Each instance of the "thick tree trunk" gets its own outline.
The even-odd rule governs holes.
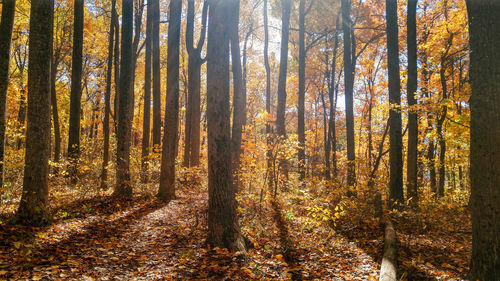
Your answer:
[[[351,33],[352,23],[350,18],[351,0],[341,0],[342,18],[342,27],[344,35],[344,75],[345,93],[346,115],[347,152],[348,167],[347,170],[347,183],[350,189],[355,189],[356,182],[355,159],[355,149],[354,126],[353,97],[353,93],[354,71],[352,61],[352,42]],[[351,191],[350,190],[349,195],[353,195],[356,193]]]
[[[71,83],[70,106],[69,126],[68,147],[68,156],[70,159],[72,183],[77,180],[77,164],[80,148],[80,132],[81,110],[82,80],[82,64],[83,42],[84,10],[84,0],[74,0],[74,22],[73,43],[72,64]]]
[[[471,104],[471,146],[470,157],[472,232],[472,250],[470,280],[500,280],[500,174],[498,170],[500,166],[500,66],[500,55],[498,51],[500,47],[500,26],[499,22],[500,4],[497,0],[468,0],[467,5],[469,15],[470,49],[470,78],[472,91]]]
[[[141,169],[142,174],[141,176],[142,182],[146,183],[148,180],[148,159],[150,150],[151,120],[151,83],[152,67],[151,63],[152,55],[152,17],[153,13],[152,6],[150,1],[148,1],[147,6],[146,34],[145,68],[144,95],[143,135],[142,136],[142,154]]]
[[[208,174],[209,188],[208,232],[207,243],[213,247],[227,248],[233,251],[245,251],[245,244],[239,228],[237,217],[237,202],[235,198],[235,190],[232,186],[232,178],[230,140],[229,75],[229,43],[231,27],[231,21],[226,21],[226,16],[231,14],[231,1],[215,0],[210,2],[210,12],[208,29],[207,64],[207,111],[208,133],[208,164],[209,170]]]
[[[153,134],[152,143],[155,148],[159,148],[161,144],[161,81],[160,58],[160,35],[159,37],[160,29],[160,7],[159,0],[152,0],[153,10],[153,25],[152,29],[153,53],[152,63],[153,71]]]
[[[305,69],[306,65],[305,34],[305,0],[300,0],[299,7],[299,66],[298,77],[299,81],[298,86],[298,126],[297,130],[299,146],[298,151],[298,156],[299,176],[300,180],[304,180],[306,175],[305,164],[306,159],[305,158]],[[305,183],[302,184],[305,186]]]
[[[379,281],[397,281],[397,236],[393,226],[391,222],[388,219],[386,223],[384,242],[384,247],[383,258],[380,271]]]
[[[202,16],[202,27],[199,41],[196,48],[194,46],[194,28],[195,6],[194,0],[188,0],[188,7],[186,29],[186,45],[189,56],[188,63],[188,100],[186,116],[185,137],[184,158],[183,163],[185,167],[199,166],[200,148],[200,130],[201,114],[200,105],[201,67],[204,62],[201,57],[201,53],[205,40],[208,6],[208,2],[204,1]]]
[[[131,85],[130,81],[132,73],[133,61],[133,48],[132,44],[133,30],[133,0],[123,0],[122,6],[121,49],[120,78],[119,102],[118,115],[117,139],[116,166],[116,179],[115,194],[118,196],[128,197],[132,196],[132,186],[130,170],[130,158],[131,132],[133,112],[133,95],[131,92]]]
[[[202,62],[200,57],[194,64],[195,64],[192,70],[193,82],[190,86],[193,94],[191,98],[191,109],[190,148],[190,157],[189,162],[190,166],[198,166],[200,163],[200,151],[201,109],[201,98],[200,94],[201,80],[201,70]]]
[[[9,79],[10,53],[11,47],[12,31],[14,22],[15,8],[15,0],[4,0],[2,6],[2,13],[0,27],[0,188],[2,188],[4,183],[4,171],[5,149],[6,139],[5,141],[6,121],[7,91],[8,91]]]
[[[51,66],[53,46],[53,14],[54,4],[53,0],[32,0],[31,5],[29,43],[28,95],[28,105],[26,143],[25,165],[22,196],[17,214],[16,221],[22,224],[32,226],[44,225],[50,223],[51,219],[48,209],[48,181],[50,149],[51,128],[50,115],[50,84]]]
[[[282,0],[282,26],[281,41],[280,64],[279,70],[278,91],[277,89],[278,97],[277,113],[276,121],[276,125],[277,133],[280,138],[286,138],[286,128],[285,121],[286,103],[287,95],[286,91],[287,75],[288,49],[291,6],[290,0]]]
[[[407,185],[408,197],[411,198],[411,204],[416,206],[418,201],[418,172],[417,168],[418,154],[418,114],[415,106],[417,105],[416,94],[418,85],[417,62],[417,39],[416,16],[417,0],[409,0],[408,3],[407,34],[408,56],[408,69],[407,96],[409,109],[408,122],[408,145],[407,168]]]
[[[105,107],[103,127],[104,141],[103,164],[102,168],[101,181],[101,189],[107,189],[107,167],[109,162],[110,130],[109,121],[110,123],[111,102],[111,90],[113,65],[114,51],[114,39],[115,33],[118,33],[118,30],[115,30],[115,23],[117,15],[116,12],[116,0],[112,0],[112,7],[111,14],[109,35],[108,44],[108,57],[107,66],[106,83],[105,98]]]
[[[165,121],[165,133],[163,139],[163,145],[161,163],[160,183],[158,197],[162,200],[167,201],[175,199],[175,164],[178,129],[179,101],[179,65],[180,43],[180,29],[182,9],[182,0],[171,0],[169,14],[168,39],[167,74],[167,91]]]
[[[397,0],[386,0],[387,36],[387,45],[389,93],[389,103],[390,107],[389,116],[389,124],[390,128],[389,132],[390,146],[390,161],[389,204],[389,208],[393,207],[395,203],[399,204],[403,204],[404,200],[403,189],[403,168],[402,149],[401,114],[400,107],[401,103],[400,84],[398,35],[397,8]]]

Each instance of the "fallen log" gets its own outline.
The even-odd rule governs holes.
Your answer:
[[[379,281],[397,281],[397,261],[396,238],[396,233],[392,224],[390,220],[387,220],[386,223],[384,243],[384,248],[383,257],[381,265]]]

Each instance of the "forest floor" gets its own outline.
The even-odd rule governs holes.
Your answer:
[[[207,190],[192,187],[179,190],[177,199],[167,204],[159,201],[150,195],[135,195],[132,201],[122,201],[109,195],[100,195],[78,200],[70,193],[60,196],[57,201],[63,203],[52,206],[54,221],[52,226],[41,228],[23,227],[10,225],[4,221],[0,225],[0,280],[224,280],[378,280],[379,263],[383,246],[383,229],[376,220],[352,220],[348,210],[336,213],[337,220],[319,224],[311,224],[310,216],[316,217],[320,211],[293,198],[282,202],[270,200],[259,201],[258,196],[240,198],[240,224],[243,232],[252,242],[254,247],[248,251],[248,259],[239,253],[230,253],[222,249],[209,249],[205,244],[207,229]],[[470,250],[470,235],[465,224],[458,231],[454,228],[446,232],[427,230],[414,235],[405,234],[413,231],[413,220],[400,215],[396,222],[396,230],[401,229],[399,254],[402,280],[460,280],[467,270],[468,254]]]

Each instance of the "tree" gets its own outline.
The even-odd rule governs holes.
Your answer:
[[[418,115],[415,107],[417,103],[416,94],[418,84],[417,63],[417,39],[416,16],[417,0],[408,0],[407,19],[408,70],[407,95],[409,109],[408,122],[408,145],[407,168],[407,183],[408,197],[411,198],[411,203],[416,205],[418,198],[418,173],[417,169],[418,153]]]
[[[205,61],[201,56],[202,49],[204,44],[206,33],[206,26],[208,6],[208,1],[204,2],[202,14],[202,26],[199,40],[195,49],[194,46],[194,27],[195,9],[194,0],[188,0],[188,6],[186,28],[186,46],[189,57],[188,62],[188,100],[186,116],[185,137],[184,162],[184,167],[199,166],[200,150],[200,131],[201,115],[200,104],[201,66]]]
[[[231,144],[233,167],[235,174],[235,185],[238,185],[238,175],[240,163],[240,158],[242,138],[243,128],[246,118],[246,96],[243,90],[242,69],[240,52],[239,27],[239,22],[240,0],[233,1],[232,20],[232,26],[230,38],[231,52],[232,60],[231,58],[233,78],[233,121],[231,139]]]
[[[111,104],[111,90],[113,65],[114,51],[114,41],[115,33],[119,33],[115,28],[115,22],[117,19],[116,4],[116,0],[112,0],[111,14],[109,31],[108,50],[107,69],[106,78],[105,101],[105,109],[103,127],[104,140],[103,155],[103,162],[101,178],[101,188],[104,189],[107,187],[107,168],[109,161],[110,131],[109,122],[110,122]]]
[[[282,23],[281,42],[280,65],[279,69],[278,92],[278,101],[276,123],[277,132],[278,136],[282,138],[286,138],[285,114],[286,110],[286,101],[287,95],[286,91],[287,75],[288,50],[289,38],[290,16],[291,9],[291,5],[290,0],[282,0]]]
[[[59,163],[61,151],[61,135],[58,105],[56,84],[57,80],[58,68],[61,63],[69,52],[67,37],[68,23],[66,22],[67,18],[67,14],[58,15],[61,13],[56,13],[54,17],[54,31],[53,54],[53,58],[51,68],[51,96],[52,118],[54,133],[54,163]],[[59,171],[57,166],[53,170],[55,174]],[[57,5],[56,8],[56,9],[61,5]]]
[[[328,94],[330,105],[330,114],[328,122],[328,134],[327,143],[325,146],[326,178],[330,179],[331,175],[330,162],[330,153],[333,152],[331,161],[333,168],[333,175],[335,179],[337,176],[337,168],[336,145],[336,120],[338,92],[338,83],[336,77],[337,62],[339,39],[340,11],[337,13],[336,28],[337,30],[334,35],[334,43],[333,56],[331,66],[331,70],[329,74],[328,81]]]
[[[72,65],[71,84],[70,107],[69,127],[68,148],[68,154],[73,168],[72,177],[72,182],[76,181],[76,164],[80,149],[80,136],[81,106],[82,84],[82,64],[83,42],[84,10],[84,0],[74,0],[74,20],[73,43]]]
[[[268,53],[269,49],[269,37],[268,14],[268,6],[267,8],[268,1],[264,0],[263,3],[264,30],[264,61],[266,73],[266,93],[265,97],[266,103],[266,112],[268,116],[271,116],[271,72]],[[268,121],[266,123],[266,135],[267,151],[266,155],[267,161],[267,172],[268,184],[270,191],[272,186],[272,182],[270,178],[272,171],[272,152],[270,148],[271,143],[270,136],[271,131],[271,127]]]
[[[51,128],[50,115],[50,79],[53,43],[53,15],[54,4],[53,0],[31,0],[29,43],[28,95],[28,103],[25,162],[22,196],[15,220],[22,225],[38,226],[50,223],[51,217],[47,208],[48,198],[48,181],[50,149]]]
[[[395,203],[400,204],[404,203],[403,190],[403,177],[402,142],[400,100],[400,79],[399,58],[397,14],[397,0],[386,0],[387,39],[388,78],[389,96],[389,104],[390,108],[389,115],[389,124],[390,128],[389,132],[390,148],[389,156],[390,160],[390,178],[389,187],[390,191],[389,198],[389,207],[392,208]]]
[[[9,82],[9,76],[10,56],[12,33],[15,11],[15,0],[4,0],[2,6],[2,14],[0,26],[0,102],[0,175],[0,188],[3,188],[4,178],[5,145],[6,117],[7,97],[7,93]]]
[[[342,20],[342,25],[344,40],[344,74],[346,114],[347,153],[348,166],[347,173],[347,183],[350,188],[354,188],[356,183],[355,158],[354,120],[353,103],[353,94],[354,72],[352,60],[352,41],[351,35],[352,23],[350,18],[351,0],[341,0]],[[349,195],[353,195],[352,191]]]
[[[152,20],[153,22],[152,30],[153,52],[152,56],[153,78],[153,132],[152,143],[154,147],[159,147],[161,144],[161,80],[160,57],[160,35],[159,37],[160,29],[160,7],[159,0],[152,0],[153,10]]]
[[[305,166],[305,117],[304,113],[305,109],[305,69],[306,65],[305,60],[306,60],[305,39],[305,0],[300,0],[299,5],[299,69],[298,74],[299,78],[298,95],[298,129],[297,129],[299,145],[298,154],[298,159],[300,180],[304,180],[306,175]]]
[[[153,6],[149,0],[147,3],[146,35],[145,42],[146,46],[145,57],[144,94],[144,102],[143,125],[142,148],[142,159],[141,163],[142,169],[142,182],[148,182],[148,158],[150,150],[150,142],[151,126],[150,122],[151,116],[151,74],[152,68],[151,64],[152,54],[152,24]]]
[[[229,96],[229,45],[232,22],[225,19],[231,12],[231,1],[219,0],[210,1],[208,31],[207,54],[207,111],[208,133],[208,180],[209,198],[208,221],[208,235],[207,240],[208,244],[214,247],[227,248],[234,251],[245,251],[245,244],[239,228],[237,217],[237,203],[235,197],[235,190],[232,186],[231,154],[230,145],[230,119]]]
[[[118,109],[119,105],[120,77],[120,39],[120,31],[119,33],[120,26],[118,13],[115,8],[116,15],[115,17],[114,24],[115,36],[114,41],[115,39],[114,46],[114,69],[115,95],[113,107],[114,107],[114,120],[115,132],[117,132],[118,124],[119,111]]]
[[[180,31],[182,8],[182,0],[171,0],[169,14],[168,39],[167,74],[167,91],[165,121],[165,133],[163,139],[163,145],[161,163],[161,167],[160,182],[158,196],[161,200],[167,201],[175,198],[175,164],[178,128],[179,102],[179,71],[180,37]]]
[[[500,27],[498,15],[500,14],[500,4],[494,0],[467,0],[467,6],[469,21],[470,45],[470,80],[472,92],[471,101],[471,136],[470,159],[472,231],[472,250],[470,280],[500,280],[500,204],[498,204],[500,196],[500,174],[497,169],[500,165],[500,94],[500,55],[498,51],[500,47]]]
[[[122,6],[121,49],[120,77],[119,90],[119,107],[117,133],[116,172],[117,176],[116,179],[115,194],[119,196],[130,197],[132,194],[132,185],[130,171],[130,157],[131,133],[133,110],[133,93],[131,93],[131,85],[130,80],[132,75],[133,59],[133,49],[132,45],[133,29],[133,0],[123,0]]]

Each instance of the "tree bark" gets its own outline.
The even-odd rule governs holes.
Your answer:
[[[408,13],[407,22],[408,69],[407,96],[409,109],[408,122],[408,145],[407,168],[407,185],[408,197],[411,198],[411,204],[416,206],[418,201],[418,171],[417,167],[418,155],[418,113],[415,107],[417,105],[416,94],[418,85],[417,62],[417,39],[416,16],[417,0],[408,0],[407,13]]]
[[[204,1],[202,16],[202,28],[199,40],[196,49],[194,45],[194,25],[195,9],[194,0],[188,0],[188,7],[186,29],[186,45],[189,57],[188,60],[188,100],[186,116],[185,137],[184,158],[183,163],[185,167],[199,166],[200,148],[200,130],[201,114],[200,105],[201,67],[204,61],[201,57],[201,52],[204,44],[206,32],[206,27],[208,7],[208,2]]]
[[[306,65],[305,34],[305,0],[300,0],[299,5],[299,51],[298,92],[298,126],[297,130],[299,146],[298,151],[299,180],[303,181],[306,175],[305,162],[305,111],[305,69]]]
[[[152,17],[153,13],[152,6],[150,1],[148,1],[147,6],[146,34],[145,68],[144,95],[144,103],[143,124],[142,147],[142,159],[141,164],[142,174],[141,178],[143,183],[146,183],[148,180],[148,159],[150,150],[151,120],[151,83],[152,67],[151,63],[152,55]]]
[[[271,72],[268,53],[269,47],[269,38],[268,15],[268,1],[264,0],[263,8],[264,26],[264,61],[266,73],[266,97],[265,95],[266,103],[266,112],[269,119],[271,115]],[[266,154],[267,164],[267,174],[268,184],[269,190],[272,190],[272,181],[270,179],[272,172],[272,162],[271,139],[271,127],[270,122],[266,119],[266,141],[267,149]]]
[[[48,198],[48,181],[50,149],[51,128],[50,115],[50,84],[51,66],[53,46],[53,18],[54,4],[53,0],[32,0],[31,5],[29,43],[28,95],[28,105],[25,162],[22,198],[16,216],[16,221],[22,225],[37,226],[49,224],[52,218],[47,208]]]
[[[280,138],[286,138],[286,127],[285,123],[286,103],[287,95],[286,91],[287,77],[288,47],[289,41],[289,33],[290,21],[291,5],[290,0],[282,0],[282,22],[281,43],[280,62],[279,73],[278,88],[277,92],[278,96],[278,103],[277,110],[276,125],[277,133]]]
[[[386,0],[387,36],[387,48],[389,92],[389,104],[390,108],[389,115],[389,124],[390,128],[389,132],[390,148],[390,161],[389,204],[389,208],[393,208],[394,204],[401,204],[404,202],[403,187],[403,169],[402,148],[401,115],[401,106],[399,59],[397,9],[397,0]]]
[[[51,95],[52,119],[54,131],[54,163],[59,163],[61,148],[61,138],[59,120],[59,116],[57,102],[56,82],[57,78],[57,70],[59,62],[59,54],[54,54],[54,58],[52,62],[51,69]],[[58,170],[56,166],[54,169],[54,173],[57,173]]]
[[[355,150],[354,127],[353,96],[354,70],[352,60],[352,40],[351,35],[352,23],[350,18],[351,0],[341,0],[342,18],[342,25],[344,36],[344,75],[345,93],[346,115],[347,152],[348,167],[347,170],[347,183],[350,189],[349,194],[350,196],[356,194],[350,188],[355,189],[356,182],[355,159]]]
[[[209,190],[208,233],[207,243],[213,247],[227,248],[233,251],[245,251],[245,244],[239,228],[237,217],[237,202],[235,198],[235,190],[232,186],[232,178],[230,140],[229,78],[229,45],[231,26],[231,21],[226,21],[226,17],[231,13],[231,1],[219,0],[210,1],[210,12],[208,30],[207,61],[207,111],[208,133],[208,171]]]
[[[77,163],[80,150],[80,132],[81,110],[82,80],[82,64],[83,42],[84,10],[84,0],[74,0],[74,21],[73,44],[72,64],[71,83],[70,106],[69,126],[68,147],[68,157],[70,158],[71,174],[72,182],[77,181]]]
[[[160,30],[160,7],[159,0],[152,0],[153,10],[153,25],[152,30],[153,52],[153,56],[152,60],[153,68],[153,134],[152,143],[155,148],[159,148],[161,144],[161,81],[160,58],[160,38],[159,34]]]
[[[134,10],[134,34],[132,46],[133,61],[132,64],[132,71],[130,83],[131,83],[131,91],[132,96],[131,100],[135,100],[135,77],[137,61],[139,55],[142,49],[143,48],[139,49],[139,45],[140,41],[142,26],[142,19],[144,8],[144,0],[134,0],[135,5]],[[134,141],[131,143],[135,144],[137,142],[137,138],[134,137]],[[135,137],[135,131],[134,134]]]
[[[4,0],[2,6],[2,13],[0,27],[0,188],[3,188],[4,180],[5,145],[6,143],[5,135],[6,127],[6,118],[7,96],[9,81],[9,75],[10,57],[12,34],[15,12],[15,0]]]
[[[500,47],[500,27],[498,15],[500,14],[500,3],[495,0],[468,0],[467,5],[469,21],[470,43],[470,79],[472,92],[471,103],[471,137],[470,156],[472,235],[472,250],[470,280],[500,280],[500,203],[500,174],[497,169],[500,165],[500,73],[500,55],[498,51]]]
[[[101,189],[107,189],[107,175],[109,159],[110,133],[110,129],[109,122],[110,124],[111,100],[111,90],[113,66],[114,50],[114,42],[115,32],[118,33],[118,30],[115,30],[115,23],[117,15],[116,10],[116,0],[112,0],[112,4],[110,24],[108,44],[108,48],[107,71],[106,77],[105,102],[105,107],[103,127],[104,140],[103,155],[103,159],[101,179]]]
[[[386,223],[384,242],[384,246],[383,259],[381,265],[379,281],[397,281],[397,238],[396,233],[392,224],[388,219]]]
[[[159,199],[166,201],[175,199],[175,164],[178,129],[179,101],[179,65],[180,43],[180,31],[182,8],[182,0],[171,0],[169,14],[168,39],[167,72],[167,91],[165,121],[165,133],[163,139],[163,145],[161,163],[160,185],[158,195]]]
[[[342,71],[340,71],[339,75],[337,80],[335,77],[337,66],[337,61],[339,41],[339,33],[338,30],[335,34],[334,45],[333,58],[331,67],[330,82],[330,86],[328,94],[330,103],[330,113],[328,135],[328,140],[330,144],[331,148],[332,156],[331,162],[333,167],[333,176],[335,180],[338,173],[336,151],[336,116],[337,110],[338,88],[340,78]],[[339,30],[340,24],[340,10],[337,14],[336,29]]]
[[[130,158],[131,132],[133,112],[133,93],[131,93],[131,81],[133,62],[133,48],[132,44],[133,30],[133,0],[123,0],[122,6],[121,49],[120,76],[118,119],[117,135],[116,170],[116,180],[115,193],[117,196],[128,197],[132,197],[132,185],[130,171]]]
[[[120,26],[118,12],[115,7],[116,14],[114,24],[115,33],[114,54],[114,72],[115,88],[114,111],[114,123],[115,133],[117,133],[119,112],[118,107],[119,109],[119,97],[120,85],[119,87],[120,81],[120,34],[119,29],[120,31]]]
[[[231,145],[233,169],[235,180],[235,188],[237,188],[239,184],[239,180],[238,173],[239,173],[242,138],[243,128],[246,117],[246,97],[243,92],[242,71],[240,51],[239,28],[239,22],[240,0],[234,0],[232,10],[232,26],[230,38],[231,52],[232,60],[231,58],[233,78],[233,119],[231,141]]]

